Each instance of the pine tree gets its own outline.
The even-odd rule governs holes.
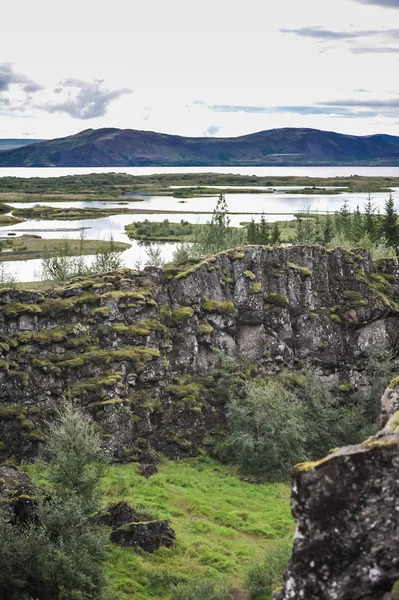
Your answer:
[[[394,199],[391,193],[386,201],[384,206],[385,214],[383,218],[382,228],[382,232],[386,239],[388,245],[397,248],[399,245],[399,233],[398,216],[395,207]]]
[[[365,232],[364,218],[360,212],[358,205],[353,213],[352,220],[352,241],[356,243],[362,238]]]
[[[281,234],[278,223],[279,222],[275,221],[271,232],[270,241],[272,245],[277,245],[280,243],[281,239]]]
[[[332,220],[329,214],[327,214],[327,216],[324,222],[322,236],[322,243],[327,246],[330,243],[334,236],[334,228]]]
[[[352,236],[352,220],[348,205],[348,201],[345,199],[340,209],[339,215],[340,227],[341,232],[347,240],[350,240]]]
[[[372,201],[371,196],[369,192],[367,204],[366,202],[365,206],[365,210],[364,229],[369,236],[372,242],[375,242],[378,238],[378,231],[376,218],[375,213],[375,207]]]
[[[270,229],[265,217],[264,213],[262,212],[259,228],[258,242],[256,243],[263,245],[268,245],[270,241]]]
[[[249,244],[256,244],[257,242],[258,235],[257,230],[257,226],[253,218],[252,218],[250,222],[247,227],[247,240]]]

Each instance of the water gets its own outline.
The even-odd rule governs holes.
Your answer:
[[[182,199],[165,196],[131,194],[124,197],[124,208],[146,210],[177,210],[178,214],[122,214],[99,219],[37,221],[30,219],[22,223],[6,228],[0,228],[0,237],[8,237],[9,233],[21,234],[37,231],[43,238],[66,237],[77,239],[79,228],[86,228],[86,239],[108,239],[111,233],[115,241],[129,242],[132,246],[123,253],[125,266],[134,268],[140,260],[143,264],[147,258],[145,245],[128,239],[124,229],[126,225],[139,220],[161,221],[165,219],[178,222],[183,219],[191,223],[205,223],[209,221],[218,196],[188,198]],[[293,175],[320,177],[346,176],[352,174],[374,176],[399,176],[399,167],[294,167],[245,167],[235,168],[214,167],[182,168],[144,167],[135,168],[0,168],[0,176],[29,177],[57,177],[65,175],[118,172],[136,175],[146,175],[158,173],[201,173],[208,172],[250,175],[278,175],[282,176]],[[358,204],[362,210],[368,195],[364,193],[348,194],[307,195],[289,193],[299,187],[291,186],[279,186],[273,194],[269,193],[249,194],[251,193],[225,194],[230,212],[241,213],[230,217],[232,226],[239,226],[242,221],[249,221],[252,217],[259,220],[259,213],[266,212],[268,222],[294,219],[294,213],[301,211],[308,200],[311,204],[311,210],[322,212],[339,210],[344,199],[348,200],[350,210],[354,210]],[[5,262],[7,271],[14,274],[19,281],[31,281],[40,279],[40,260]],[[122,199],[116,201],[98,202],[71,201],[57,202],[39,202],[43,205],[61,208],[115,208]],[[164,260],[171,260],[175,243],[162,244],[162,253]],[[373,198],[374,205],[381,210],[387,197],[387,193],[374,193]],[[36,203],[7,203],[12,207],[26,208],[33,207]],[[399,187],[393,191],[399,209]],[[140,198],[142,202],[129,202],[129,197]],[[90,264],[91,257],[84,259]],[[259,185],[259,189],[268,189]],[[187,214],[188,211],[196,214]]]

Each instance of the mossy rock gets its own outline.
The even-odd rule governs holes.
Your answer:
[[[233,301],[225,300],[215,300],[207,298],[204,298],[201,305],[202,309],[207,312],[211,312],[223,314],[227,314],[233,316],[235,316],[239,313]]]
[[[251,280],[255,280],[256,278],[255,274],[251,271],[249,270],[245,270],[244,273],[245,277],[250,279]]]
[[[342,392],[347,393],[349,393],[355,390],[355,385],[351,383],[344,383],[346,384],[341,384],[338,389]]]
[[[289,303],[289,299],[285,296],[274,292],[264,293],[264,298],[267,304],[271,304],[282,307],[286,307]]]
[[[172,317],[175,322],[175,323],[179,324],[189,319],[194,316],[194,311],[193,307],[189,306],[185,306],[174,310],[172,314]]]
[[[303,276],[309,276],[311,275],[311,271],[309,268],[298,265],[294,263],[288,262],[287,265],[289,268],[298,272]]]
[[[214,329],[211,325],[207,323],[202,323],[204,324],[200,324],[199,329],[199,333],[202,334],[211,334],[214,330]]]

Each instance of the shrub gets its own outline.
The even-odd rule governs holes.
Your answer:
[[[251,597],[260,592],[270,595],[275,587],[281,583],[283,575],[287,567],[288,562],[291,555],[292,547],[292,542],[288,539],[282,539],[266,552],[265,556],[262,562],[255,563],[248,568],[245,579],[244,587],[251,592]]]
[[[192,581],[179,583],[176,587],[171,590],[173,600],[229,600],[230,596],[229,590],[224,584],[208,578],[203,578]]]

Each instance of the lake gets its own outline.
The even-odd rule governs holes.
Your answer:
[[[87,239],[107,239],[111,233],[116,241],[127,241],[133,245],[122,254],[126,266],[134,268],[138,261],[145,262],[147,256],[144,245],[128,239],[124,231],[124,226],[137,220],[163,221],[166,217],[171,221],[185,220],[194,223],[204,223],[210,220],[217,196],[180,199],[166,196],[146,195],[133,194],[134,198],[141,198],[143,202],[129,202],[129,195],[123,197],[127,203],[124,207],[146,210],[177,210],[178,214],[169,215],[152,213],[117,215],[99,219],[87,219],[76,221],[39,221],[31,220],[6,228],[0,228],[0,237],[6,237],[11,232],[20,235],[36,230],[43,238],[50,238],[67,236],[71,238],[78,237],[77,229],[85,226]],[[118,172],[134,175],[144,175],[170,173],[201,173],[208,172],[266,176],[291,176],[332,177],[354,175],[399,177],[399,167],[215,167],[189,167],[185,168],[145,167],[141,168],[0,168],[0,177],[57,177],[69,175]],[[290,193],[296,186],[279,186],[275,193],[245,194],[226,194],[226,200],[230,211],[242,214],[231,215],[231,225],[239,226],[240,222],[258,218],[255,213],[274,213],[267,216],[269,222],[294,219],[293,213],[301,211],[308,199],[311,203],[312,211],[333,212],[339,209],[344,199],[348,199],[349,207],[353,211],[358,204],[362,210],[368,194],[360,193],[337,195],[331,194],[313,195],[309,196]],[[6,270],[13,273],[19,281],[31,281],[40,279],[40,260],[5,262]],[[111,208],[116,206],[115,202],[102,202],[66,201],[64,202],[40,202],[40,204],[57,207],[96,208]],[[175,244],[162,244],[162,253],[165,260],[171,260]],[[373,201],[377,208],[382,209],[387,196],[385,193],[374,193]],[[7,203],[13,207],[31,207],[37,203]],[[398,209],[399,197],[399,189],[395,188],[394,196]],[[192,211],[197,214],[187,214],[186,211]],[[91,257],[84,259],[90,262]]]

